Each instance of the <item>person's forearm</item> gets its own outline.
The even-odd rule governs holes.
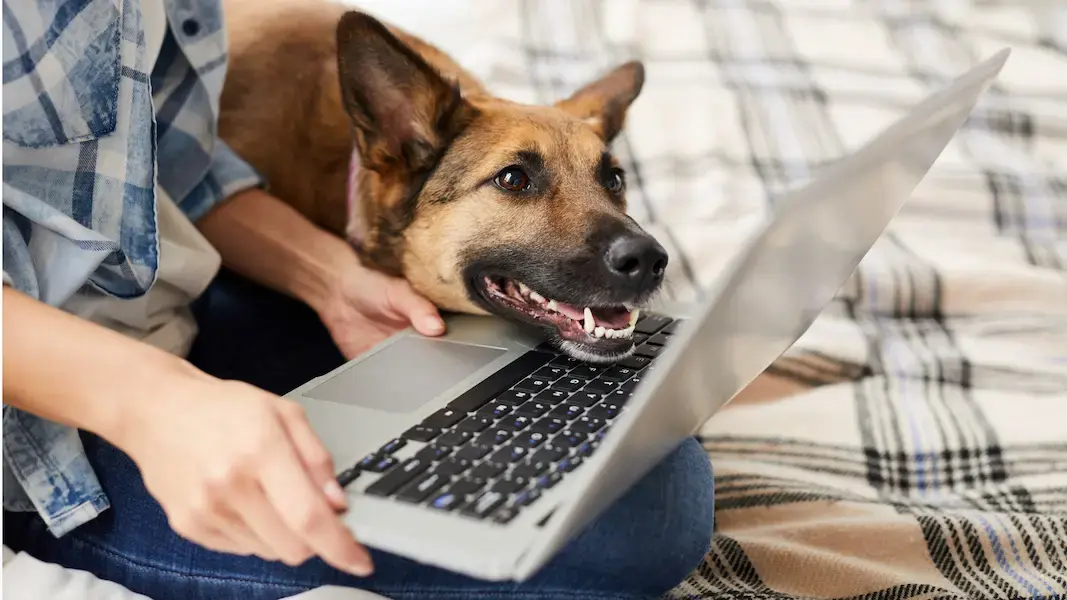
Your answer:
[[[222,203],[197,222],[197,227],[218,250],[225,266],[257,282],[303,301],[316,310],[321,310],[334,291],[337,274],[347,268],[358,265],[358,259],[352,249],[341,239],[316,226],[296,210],[264,191],[255,189],[242,192]]]
[[[5,285],[3,291],[3,403],[50,420],[94,432],[106,438],[119,437],[124,418],[134,404],[145,401],[145,391],[153,389],[166,373],[198,376],[199,372],[179,358],[165,352],[64,312],[33,299]]]

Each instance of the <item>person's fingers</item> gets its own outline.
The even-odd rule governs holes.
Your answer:
[[[334,464],[332,458],[312,429],[301,406],[293,402],[282,399],[281,404],[282,422],[300,458],[316,487],[324,493],[335,510],[345,510],[347,503],[345,495],[336,479]]]
[[[277,448],[273,457],[264,462],[262,485],[267,497],[286,525],[322,559],[336,568],[362,576],[369,575],[373,569],[369,553],[357,543],[353,535],[344,525],[327,500],[324,492],[316,487],[291,447]]]
[[[414,291],[406,281],[399,281],[390,286],[388,296],[391,307],[410,322],[418,333],[428,336],[439,336],[445,332],[445,325],[436,306],[428,300]]]
[[[171,518],[168,514],[168,520],[172,529],[180,536],[210,550],[238,555],[252,555],[253,549],[233,539],[223,529],[220,522],[210,523],[200,518],[187,518],[179,517]]]
[[[258,555],[269,560],[280,560],[287,565],[294,566],[301,564],[312,556],[312,551],[283,521],[274,508],[259,485],[248,485],[237,491],[234,501],[243,521],[243,525],[262,543],[266,553]]]

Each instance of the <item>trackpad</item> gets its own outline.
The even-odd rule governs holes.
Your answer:
[[[413,337],[402,338],[368,358],[303,393],[304,397],[341,403],[394,413],[404,413],[416,410],[426,403],[506,353],[505,349]]]

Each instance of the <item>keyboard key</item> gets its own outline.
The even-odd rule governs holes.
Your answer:
[[[541,477],[537,480],[536,485],[539,489],[549,489],[555,486],[563,478],[559,472],[554,471]]]
[[[550,410],[551,405],[534,400],[531,400],[515,409],[515,413],[536,417],[542,416]]]
[[[573,395],[568,401],[568,403],[584,407],[589,407],[601,401],[603,395],[595,392],[587,392],[583,390]]]
[[[456,431],[466,431],[474,433],[482,431],[492,425],[492,420],[485,417],[475,415],[467,418],[456,425]]]
[[[577,448],[576,453],[578,456],[587,457],[591,455],[595,450],[597,446],[596,444],[590,441],[586,441]]]
[[[627,391],[631,392],[635,390],[638,385],[639,385],[643,378],[639,376],[640,377],[635,377],[620,386],[620,390]]]
[[[622,360],[618,364],[619,366],[636,370],[644,369],[651,361],[648,357],[633,355]]]
[[[460,459],[468,460],[472,461],[480,459],[493,450],[492,446],[487,446],[473,442],[464,446],[457,452],[455,456]]]
[[[538,393],[535,399],[541,402],[545,402],[549,404],[554,405],[564,401],[571,395],[571,392],[563,390],[549,389]]]
[[[429,442],[431,441],[440,434],[440,430],[419,425],[412,428],[402,434],[403,437],[410,440],[422,442]]]
[[[447,447],[455,447],[465,444],[472,436],[471,432],[462,431],[449,431],[440,436],[435,442],[436,445]]]
[[[497,463],[490,461],[486,461],[471,470],[470,476],[475,478],[488,480],[495,478],[505,472],[506,468],[504,464]]]
[[[549,463],[554,462],[566,456],[568,451],[565,447],[561,447],[553,443],[550,443],[545,445],[534,454],[530,460],[533,462],[545,462]]]
[[[421,425],[428,428],[443,429],[451,427],[462,420],[467,415],[463,412],[450,408],[445,408],[431,415],[424,420]]]
[[[600,365],[585,364],[570,371],[569,376],[573,378],[594,379],[604,371],[606,370],[606,367]]]
[[[553,389],[568,392],[573,392],[583,387],[589,378],[581,378],[569,376],[552,383],[551,389]]]
[[[533,377],[553,381],[562,377],[567,373],[567,369],[562,367],[548,365],[534,372]]]
[[[491,429],[481,433],[477,439],[476,437],[476,443],[488,446],[496,446],[504,443],[513,435],[508,431],[501,429]]]
[[[521,491],[515,498],[514,504],[520,506],[528,506],[541,497],[541,491],[536,488]]]
[[[566,424],[564,420],[552,417],[546,417],[538,420],[530,429],[532,431],[536,431],[549,434],[555,433],[565,428]]]
[[[647,344],[662,346],[666,345],[669,341],[671,339],[669,334],[665,332],[661,332],[653,336],[647,340]]]
[[[436,497],[430,504],[433,508],[441,510],[450,511],[455,509],[466,501],[466,497],[449,492]]]
[[[477,415],[495,420],[503,417],[510,413],[514,408],[515,406],[504,403],[500,403],[494,400],[487,404],[477,411]]]
[[[521,446],[528,448],[535,448],[539,446],[547,440],[547,436],[544,433],[527,431],[516,436],[513,442],[514,445]]]
[[[365,493],[376,496],[390,496],[406,484],[429,468],[428,462],[415,458],[411,458],[404,462],[400,467],[393,470],[366,488]]]
[[[601,379],[609,381],[622,382],[627,380],[637,374],[637,370],[631,368],[616,366],[606,371],[601,375]]]
[[[512,474],[513,476],[527,479],[535,478],[545,472],[549,466],[549,462],[539,462],[527,461],[518,465],[513,469]]]
[[[345,470],[336,477],[338,483],[343,489],[357,479],[362,472],[362,470],[357,467],[352,467],[352,468]]]
[[[383,473],[396,466],[398,461],[392,457],[380,457],[377,461],[370,465],[365,470],[378,473]]]
[[[564,459],[557,464],[557,472],[571,472],[583,463],[582,457],[578,456],[573,456]]]
[[[529,426],[532,420],[528,416],[522,415],[512,415],[501,420],[497,424],[498,427],[503,429],[517,432],[522,430]]]
[[[593,407],[587,412],[587,416],[594,418],[608,420],[615,418],[621,410],[621,406],[612,402],[607,403],[603,403]]]
[[[505,392],[512,385],[548,362],[555,355],[546,352],[530,351],[500,369],[459,396],[447,405],[452,409],[462,414],[476,410],[489,401]],[[445,425],[440,428],[449,427]]]
[[[638,346],[645,342],[650,337],[646,334],[634,333],[632,337],[633,343]]]
[[[656,358],[664,348],[663,346],[650,345],[646,343],[635,350],[635,355],[651,358]]]
[[[489,491],[481,495],[467,506],[462,509],[462,514],[480,519],[486,517],[490,514],[504,502],[505,496],[501,493]]]
[[[677,319],[662,329],[661,333],[667,334],[669,335],[675,333],[679,327],[680,327],[685,323],[685,319]]]
[[[556,407],[549,414],[553,417],[569,420],[575,419],[584,412],[584,407],[574,404],[567,403]]]
[[[597,379],[590,382],[580,391],[590,393],[596,393],[601,395],[606,394],[614,390],[618,385],[618,383],[601,379]]]
[[[671,323],[672,319],[663,315],[647,314],[640,318],[635,326],[635,332],[652,335]]]
[[[508,476],[497,481],[490,487],[490,491],[497,492],[503,494],[511,494],[525,487],[528,481],[525,477]]]
[[[552,382],[549,380],[532,377],[529,377],[514,385],[516,389],[528,391],[536,393],[544,389],[547,389]]]
[[[383,446],[379,451],[380,454],[390,455],[394,453],[405,446],[407,442],[401,438],[395,438]]]
[[[582,364],[578,359],[565,355],[561,355],[552,359],[549,364],[562,367],[569,369],[573,368]]]
[[[501,524],[506,524],[513,520],[518,515],[519,511],[517,507],[504,507],[496,512],[491,519],[496,523]]]
[[[574,430],[590,434],[595,433],[601,429],[605,424],[604,420],[587,416],[584,416],[571,424],[571,428]]]
[[[486,480],[470,478],[466,478],[455,482],[450,488],[449,492],[457,495],[466,496],[479,492],[486,485]]]
[[[357,465],[360,469],[369,469],[380,460],[381,456],[376,453],[372,453],[364,457]]]
[[[460,458],[453,456],[441,462],[435,470],[447,476],[454,476],[462,473],[469,469],[472,463],[470,460]]]
[[[526,457],[531,450],[527,447],[515,445],[514,443],[497,450],[489,460],[500,463],[514,463],[519,461]]]
[[[532,392],[521,390],[508,390],[496,398],[496,402],[512,405],[519,405],[531,399],[534,395]]]
[[[422,502],[432,494],[436,492],[448,482],[449,478],[437,472],[432,471],[418,477],[397,493],[396,498],[402,501],[417,503]]]
[[[415,454],[415,458],[419,458],[428,462],[433,462],[438,461],[449,455],[451,453],[451,449],[446,447],[435,445],[429,445]]]
[[[568,429],[555,436],[552,443],[560,447],[574,447],[579,445],[589,437],[585,434]]]

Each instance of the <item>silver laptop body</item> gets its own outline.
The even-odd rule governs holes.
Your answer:
[[[526,580],[636,482],[792,345],[830,301],[895,216],[1004,65],[1010,51],[1005,49],[933,94],[864,147],[821,171],[809,184],[780,198],[771,214],[721,276],[705,302],[693,306],[657,306],[659,316],[682,319],[662,330],[668,318],[643,321],[652,334],[668,340],[659,356],[642,369],[617,367],[611,374],[618,388],[597,404],[578,403],[600,419],[585,415],[566,418],[567,443],[553,443],[562,432],[533,431],[541,420],[532,416],[514,433],[530,444],[529,456],[512,463],[545,470],[506,482],[524,487],[495,493],[496,483],[461,498],[448,490],[494,454],[470,461],[468,470],[448,475],[465,464],[456,457],[463,446],[436,445],[471,414],[493,419],[486,402],[503,392],[536,393],[511,386],[542,382],[523,377],[544,368],[557,372],[575,366],[545,347],[536,335],[494,317],[450,316],[445,337],[427,340],[410,331],[397,334],[360,357],[286,395],[301,403],[341,472],[351,506],[343,518],[364,544],[425,563],[487,580]],[[544,446],[568,451],[551,462],[530,462]],[[519,426],[516,413],[510,413],[496,423]]]

